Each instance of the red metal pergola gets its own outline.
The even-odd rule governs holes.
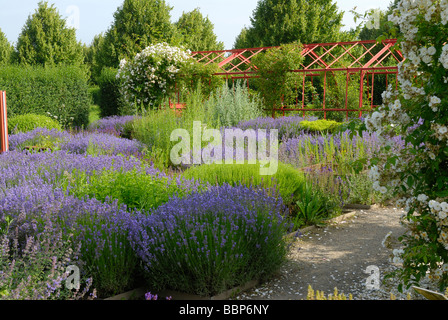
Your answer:
[[[273,116],[278,112],[300,112],[318,111],[323,112],[325,119],[328,112],[345,112],[348,119],[350,112],[356,112],[361,117],[363,113],[372,110],[379,105],[374,103],[374,96],[379,94],[375,91],[375,79],[381,76],[386,85],[392,82],[391,77],[395,77],[395,85],[397,85],[396,76],[398,72],[398,63],[405,60],[402,53],[394,48],[396,42],[395,38],[378,42],[374,40],[311,44],[302,45],[302,54],[304,59],[299,69],[289,71],[301,74],[302,85],[297,87],[299,95],[301,86],[301,99],[297,99],[295,105],[285,105],[280,101],[278,106],[273,106]],[[234,80],[239,79],[246,79],[249,85],[250,78],[257,78],[257,68],[251,62],[253,57],[274,47],[257,48],[214,51],[201,51],[192,53],[199,63],[210,64],[216,62],[221,70],[214,75]],[[345,73],[345,107],[332,107],[331,103],[326,99],[327,91],[327,77],[332,76],[338,73]],[[305,84],[307,80],[312,82],[317,77],[322,78],[320,97],[322,102],[319,108],[307,104],[305,100]],[[356,105],[348,105],[349,86],[352,76],[359,74],[359,98]]]

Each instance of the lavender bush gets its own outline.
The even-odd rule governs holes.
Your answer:
[[[243,130],[252,129],[256,130],[261,129],[271,130],[272,129],[277,129],[279,133],[279,140],[284,141],[285,139],[293,137],[302,134],[304,131],[302,127],[300,126],[300,122],[305,120],[314,121],[318,119],[315,117],[304,117],[296,115],[294,116],[287,116],[274,119],[275,118],[269,117],[262,117],[240,122],[237,127]]]
[[[51,242],[64,243],[72,236],[74,245],[80,245],[79,258],[85,272],[93,277],[95,286],[101,295],[118,293],[132,286],[137,264],[137,259],[127,239],[127,227],[128,212],[126,207],[120,205],[115,201],[102,202],[93,198],[78,199],[48,184],[29,183],[24,185],[8,189],[0,199],[0,225],[4,224],[8,219],[12,219],[9,228],[15,232],[6,234],[10,241],[15,241],[20,250],[26,250],[30,238],[48,237],[49,232],[48,225],[54,230],[61,232],[60,238],[55,239]]]
[[[3,217],[4,222],[0,224],[0,300],[41,300],[64,299],[82,299],[91,288],[91,278],[82,280],[84,287],[80,292],[81,287],[72,292],[67,286],[68,277],[67,266],[78,262],[77,257],[80,249],[72,246],[71,238],[63,237],[61,232],[54,227],[50,220],[46,220],[45,231],[38,236],[28,236],[24,246],[19,246],[18,231],[10,230],[11,224],[11,217]],[[91,297],[95,297],[95,289],[91,293]],[[11,240],[9,234],[14,234]]]
[[[30,147],[35,147],[39,150],[43,149],[52,151],[63,150],[69,153],[99,155],[116,155],[120,154],[126,156],[133,156],[141,158],[144,145],[138,141],[120,138],[110,134],[93,132],[83,132],[72,134],[65,131],[51,130],[42,128],[38,128],[30,132],[17,134],[10,137],[10,151],[20,151]]]
[[[130,221],[130,238],[135,251],[142,261],[148,286],[156,290],[167,288],[202,295],[213,295],[251,280],[269,277],[283,262],[287,253],[287,243],[284,236],[288,226],[283,217],[286,210],[281,200],[271,196],[264,190],[257,191],[243,186],[237,187],[225,185],[212,187],[206,192],[193,194],[181,199],[175,198],[153,211],[151,215],[135,214]]]
[[[103,118],[89,125],[88,130],[90,132],[104,133],[116,136],[121,137],[124,132],[126,126],[137,118],[134,116],[112,116],[110,117]]]

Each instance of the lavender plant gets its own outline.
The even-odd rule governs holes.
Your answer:
[[[277,129],[279,134],[279,140],[282,141],[304,133],[304,129],[301,127],[300,123],[305,120],[311,121],[315,121],[318,119],[314,117],[305,118],[298,115],[293,116],[289,116],[277,118],[275,119],[271,117],[260,117],[245,121],[241,121],[237,126],[239,128],[243,130],[252,129],[256,130],[261,129],[265,129],[269,131],[272,129]]]
[[[119,137],[121,137],[125,129],[126,125],[134,121],[137,118],[134,116],[111,116],[104,118],[100,119],[89,125],[88,130],[90,132],[105,133]]]
[[[112,200],[103,202],[93,198],[78,199],[48,184],[27,184],[6,190],[0,201],[0,224],[7,219],[13,219],[10,225],[10,230],[15,230],[14,234],[6,234],[10,241],[14,241],[20,250],[26,250],[30,238],[39,238],[48,236],[48,226],[61,233],[60,238],[55,239],[51,242],[64,243],[73,235],[73,245],[80,245],[79,257],[85,273],[93,277],[93,282],[100,295],[114,294],[130,288],[132,286],[137,264],[136,256],[130,246],[127,235],[127,227],[128,212],[126,206],[120,206],[117,201]]]
[[[10,150],[16,150],[21,151],[31,147],[37,147],[38,150],[47,149],[52,151],[63,150],[69,153],[100,155],[116,155],[120,154],[126,156],[142,157],[142,152],[144,147],[142,143],[132,140],[120,138],[106,133],[86,132],[82,132],[75,134],[71,134],[65,131],[61,132],[57,130],[50,130],[42,128],[38,128],[30,132],[12,135],[10,139]]]
[[[207,192],[195,193],[182,199],[176,198],[152,211],[151,215],[134,215],[130,220],[130,238],[135,251],[142,260],[148,286],[157,290],[167,288],[206,296],[216,294],[235,286],[240,285],[250,280],[267,278],[280,267],[286,257],[288,244],[283,236],[289,227],[283,218],[285,207],[281,200],[271,196],[264,190],[254,190],[243,186],[235,187],[225,185],[211,187]]]
[[[91,290],[91,278],[82,280],[84,288],[80,291],[81,287],[75,290],[71,290],[66,286],[68,279],[67,266],[74,263],[79,264],[77,257],[79,253],[79,248],[72,245],[71,237],[63,239],[62,232],[53,226],[50,220],[46,220],[45,231],[38,236],[28,236],[25,246],[21,247],[18,240],[18,232],[10,229],[11,220],[7,217],[3,219],[9,222],[0,234],[0,300],[51,300],[74,299],[82,299]],[[95,289],[90,295],[95,297]],[[9,233],[13,235],[11,240]]]

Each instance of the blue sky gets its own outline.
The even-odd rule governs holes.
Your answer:
[[[224,42],[226,49],[231,49],[237,36],[243,27],[250,25],[250,18],[259,0],[165,0],[173,8],[171,14],[173,22],[177,20],[181,14],[197,8],[215,24],[215,31],[220,41]],[[84,43],[89,44],[95,35],[106,31],[113,21],[113,14],[124,0],[49,0],[48,2],[54,4],[62,15],[70,19],[78,27],[77,32],[78,39]],[[27,18],[37,7],[39,0],[0,0],[0,28],[6,35],[9,41],[15,43]],[[376,0],[372,1],[358,0],[336,0],[340,11],[345,11],[344,20],[347,29],[355,26],[352,14],[348,11],[357,6],[357,11],[361,13],[374,8],[386,9],[392,0]]]

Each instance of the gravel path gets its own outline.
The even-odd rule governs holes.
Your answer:
[[[406,231],[400,223],[400,216],[405,212],[391,207],[382,208],[375,206],[368,210],[357,210],[337,221],[330,224],[323,228],[316,228],[303,232],[303,236],[293,246],[287,262],[272,280],[259,286],[236,297],[237,300],[263,300],[267,299],[276,300],[301,300],[306,299],[309,285],[315,290],[323,291],[327,295],[333,293],[336,287],[340,293],[347,295],[352,294],[354,300],[389,300],[392,291],[398,299],[406,299],[407,295],[397,293],[395,284],[382,284],[383,275],[395,268],[390,262],[390,257],[393,249],[401,247],[397,238]],[[367,278],[371,275],[365,272],[370,265],[378,267],[380,282],[379,289],[368,289],[366,285]],[[411,299],[421,299],[417,296],[411,294]]]

